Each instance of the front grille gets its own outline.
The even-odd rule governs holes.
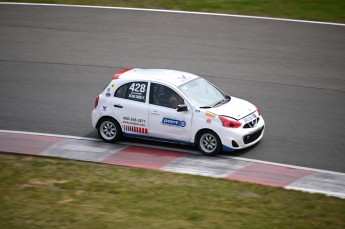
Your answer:
[[[254,128],[257,124],[258,123],[259,123],[260,118],[257,118],[255,119],[250,122],[246,123],[243,127],[244,128]]]
[[[255,141],[256,140],[260,137],[264,129],[264,125],[262,128],[255,132],[251,134],[245,135],[243,138],[244,143],[247,144],[248,144]]]

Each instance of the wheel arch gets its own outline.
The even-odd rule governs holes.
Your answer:
[[[98,129],[100,124],[102,120],[107,119],[111,119],[115,121],[120,127],[122,132],[122,127],[117,119],[111,116],[103,116],[97,121],[96,128]]]
[[[194,140],[193,141],[194,145],[196,145],[198,140],[200,137],[200,136],[203,132],[210,131],[214,133],[219,139],[221,144],[222,144],[221,139],[217,133],[213,130],[208,128],[205,128],[198,130],[194,136]]]

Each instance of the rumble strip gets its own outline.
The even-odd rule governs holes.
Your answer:
[[[97,139],[69,136],[37,133],[0,130],[0,152],[63,158],[75,160],[95,162],[115,165],[120,166],[126,166],[181,173],[206,176],[255,183],[265,185],[328,195],[341,198],[345,198],[345,174],[336,172],[286,165],[227,156],[222,155],[217,157],[208,157],[185,150],[179,150],[171,148],[152,148],[148,146],[140,146],[124,142],[116,144],[107,144]]]

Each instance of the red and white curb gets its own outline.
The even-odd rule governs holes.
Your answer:
[[[4,130],[0,130],[0,152],[4,152],[62,158],[83,161],[95,162],[122,166],[126,166],[181,173],[242,181],[283,188],[323,194],[341,198],[345,198],[345,173],[335,172],[301,167],[228,156],[210,157],[206,157],[187,150],[180,150],[168,148],[155,148],[127,143],[108,144],[96,139],[71,136]]]

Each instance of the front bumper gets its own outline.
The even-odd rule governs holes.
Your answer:
[[[223,145],[223,150],[226,151],[232,151],[237,149],[241,149],[249,147],[255,144],[261,140],[264,134],[265,128],[265,122],[261,115],[259,121],[257,124],[254,128],[247,128],[231,129],[227,129],[228,132],[223,133],[220,137]]]

